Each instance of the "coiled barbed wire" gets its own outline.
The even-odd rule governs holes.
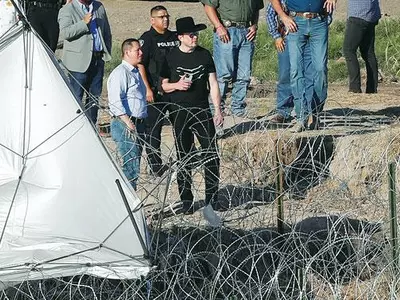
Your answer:
[[[397,266],[392,256],[388,226],[387,163],[394,160],[399,171],[400,127],[397,117],[381,115],[359,115],[354,111],[343,109],[329,111],[320,116],[322,125],[319,130],[298,134],[289,133],[290,125],[276,126],[265,118],[233,121],[233,125],[225,129],[218,141],[221,164],[220,190],[214,208],[224,219],[224,227],[216,228],[208,227],[200,212],[204,195],[203,155],[207,150],[198,146],[184,161],[177,162],[170,125],[164,126],[162,141],[162,156],[169,169],[164,175],[156,179],[146,171],[146,159],[143,159],[138,194],[145,195],[144,208],[149,218],[152,252],[157,267],[145,279],[120,281],[82,276],[26,282],[3,291],[1,299],[395,299],[398,292]],[[182,215],[176,184],[176,170],[184,164],[191,164],[193,172],[193,189],[196,199],[196,212],[191,216]],[[284,212],[284,231],[277,229],[277,200],[280,196],[283,200]],[[110,141],[106,138],[111,152],[118,156]],[[380,142],[380,147],[372,148],[370,144]]]

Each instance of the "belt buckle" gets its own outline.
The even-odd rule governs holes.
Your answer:
[[[304,18],[308,19],[312,19],[313,17],[313,13],[309,12],[304,12],[303,15]]]
[[[223,23],[225,27],[231,27],[232,26],[232,22],[228,20],[224,20]]]

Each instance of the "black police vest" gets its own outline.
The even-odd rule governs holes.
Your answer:
[[[40,3],[55,4],[61,6],[65,0],[64,1],[62,0],[28,0],[26,1],[28,5],[35,5],[36,3]]]
[[[25,0],[26,6],[29,9],[37,8],[42,9],[56,9],[56,10],[60,9],[62,5],[67,1],[65,0]]]

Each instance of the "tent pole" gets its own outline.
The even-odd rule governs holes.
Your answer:
[[[19,0],[10,0],[18,14],[18,17],[21,22],[23,22],[24,26],[24,27],[29,24],[28,23],[25,13],[21,10],[19,5],[15,4],[17,3],[15,2]]]
[[[140,231],[136,222],[134,218],[133,214],[126,197],[121,185],[119,179],[115,179],[117,180],[115,181],[117,185],[122,198],[126,208],[128,212],[128,214],[133,225],[137,235],[140,243],[143,249],[145,258],[150,258],[149,253],[149,252],[143,239],[141,235]]]

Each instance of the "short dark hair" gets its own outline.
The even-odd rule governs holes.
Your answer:
[[[160,5],[158,5],[154,7],[152,9],[151,7],[150,14],[152,16],[154,12],[162,11],[163,10],[167,11],[167,10],[164,6]]]
[[[133,43],[138,43],[140,46],[140,43],[138,39],[133,38],[129,38],[124,41],[123,42],[121,46],[121,56],[124,57],[124,55],[125,51],[126,51],[131,48]]]

